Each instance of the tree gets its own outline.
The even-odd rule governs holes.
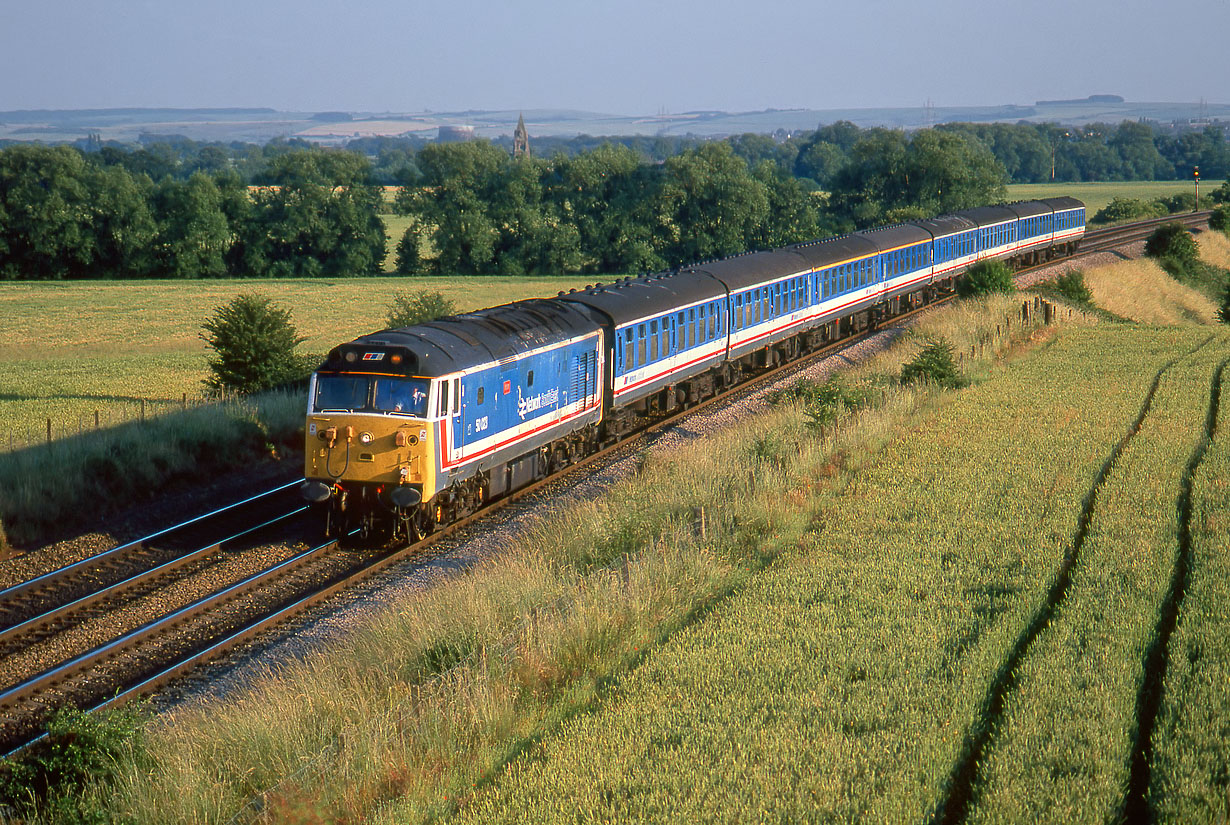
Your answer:
[[[422,290],[414,294],[400,292],[395,295],[393,301],[386,307],[386,324],[389,329],[412,326],[453,314],[455,310],[454,302],[446,298],[438,291]]]
[[[253,193],[247,219],[242,224],[241,238],[244,268],[252,275],[272,276],[367,275],[380,273],[386,251],[386,239],[379,215],[384,194],[370,179],[370,167],[365,157],[342,151],[290,149],[273,154],[266,168],[257,179],[266,186]]]
[[[670,158],[665,163],[663,184],[657,209],[659,225],[666,234],[663,255],[671,265],[722,257],[748,250],[758,228],[768,218],[769,206],[767,187],[749,174],[746,164],[726,143],[711,143]]]
[[[95,259],[96,237],[92,224],[93,212],[84,161],[79,151],[66,146],[16,145],[0,151],[0,212],[5,218],[0,224],[0,277],[7,279],[56,279],[78,277],[88,272]]]
[[[231,241],[230,227],[223,209],[223,196],[211,177],[197,171],[186,183],[167,178],[156,189],[154,195],[155,210],[159,219],[159,228],[155,244],[156,266],[158,274],[165,277],[184,278],[219,277],[227,273],[226,260]]]
[[[211,390],[244,394],[255,393],[301,377],[304,370],[294,351],[302,341],[291,321],[291,311],[276,306],[270,297],[245,292],[227,304],[216,308],[212,316],[203,323],[201,337],[216,354],[208,362],[213,375],[203,381]]]
[[[421,186],[403,189],[396,198],[395,207],[400,214],[411,215],[418,220],[411,226],[419,231],[418,248],[433,247],[438,254],[426,268],[430,273],[481,273],[493,270],[499,232],[490,215],[490,209],[511,158],[505,151],[484,140],[461,143],[428,145],[417,155],[416,162],[422,175]]]

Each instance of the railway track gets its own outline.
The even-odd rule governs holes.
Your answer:
[[[416,543],[390,550],[337,552],[337,541],[302,548],[270,565],[169,608],[94,645],[16,679],[0,679],[0,753],[12,753],[37,740],[42,722],[53,709],[69,704],[88,709],[110,707],[156,691],[204,663],[254,639],[411,556],[423,554],[431,545],[560,479],[558,473],[512,494]],[[305,514],[294,482],[18,585],[0,591],[0,663],[132,600],[153,594],[182,576],[199,574],[231,548],[254,543],[258,537],[292,525]],[[760,372],[728,391],[660,418],[633,435],[580,460],[562,472],[567,473],[592,464],[711,405],[726,402],[864,338],[875,330],[867,330],[770,370]],[[1122,246],[1146,238],[1158,225],[1177,219],[1173,217],[1090,232],[1079,256]],[[948,299],[944,298],[892,319],[896,325]],[[1196,213],[1179,219],[1190,226],[1207,221],[1208,213]]]

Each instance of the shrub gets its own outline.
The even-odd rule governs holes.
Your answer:
[[[216,308],[214,313],[203,325],[201,336],[217,355],[208,362],[213,375],[203,382],[213,390],[249,394],[274,387],[301,377],[305,364],[294,353],[295,347],[303,341],[290,320],[290,311],[276,306],[269,297],[257,294],[241,294],[227,304]]]
[[[1228,285],[1224,293],[1221,306],[1217,312],[1217,319],[1223,323],[1230,324],[1230,285]],[[0,532],[0,542],[4,537]]]
[[[956,364],[953,345],[942,337],[928,335],[924,337],[925,343],[915,358],[903,365],[901,373],[901,383],[906,384],[929,382],[946,388],[959,388],[965,383]]]
[[[1199,252],[1198,247],[1190,232],[1179,223],[1167,223],[1155,230],[1146,242],[1145,250],[1147,255],[1161,259],[1169,258],[1184,263],[1197,261]]]
[[[1006,264],[998,260],[987,260],[974,264],[957,284],[957,291],[960,296],[967,297],[999,293],[1011,294],[1016,292],[1012,271]]]
[[[1087,306],[1092,305],[1092,293],[1086,285],[1084,279],[1084,273],[1077,268],[1066,272],[1055,280],[1056,291],[1065,298],[1078,305]]]
[[[412,295],[408,293],[398,293],[387,307],[386,322],[389,328],[412,326],[455,313],[454,302],[444,297],[442,293],[423,290]]]
[[[1209,217],[1209,225],[1211,229],[1230,234],[1230,206],[1223,205],[1216,208]]]
[[[843,411],[854,411],[869,405],[873,390],[866,386],[852,386],[838,376],[831,376],[823,383],[805,379],[780,392],[772,394],[769,398],[770,403],[776,404],[786,401],[797,401],[803,406],[803,410],[808,419],[807,426],[813,429],[822,429],[834,423]]]
[[[53,806],[67,819],[75,819],[73,801],[77,791],[89,781],[110,778],[122,752],[139,737],[146,715],[139,705],[88,713],[74,708],[60,708],[48,721],[46,738],[15,758],[0,761],[0,804],[28,813],[47,800],[57,800]]]
[[[1102,224],[1143,219],[1161,216],[1167,214],[1167,207],[1155,201],[1151,202],[1134,198],[1115,197],[1088,221],[1092,224]]]
[[[1162,214],[1174,214],[1191,212],[1197,210],[1197,201],[1194,192],[1181,192],[1170,196],[1157,198],[1155,202],[1165,210]],[[1212,208],[1212,201],[1208,196],[1200,198],[1199,205],[1202,209]]]

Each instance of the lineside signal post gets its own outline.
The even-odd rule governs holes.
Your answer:
[[[1195,184],[1195,195],[1196,201],[1194,205],[1193,212],[1199,211],[1199,182],[1200,176],[1199,167],[1195,166],[1193,169],[1193,176]]]

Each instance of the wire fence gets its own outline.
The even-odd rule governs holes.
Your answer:
[[[87,408],[78,410],[75,415],[60,412],[39,417],[25,416],[8,422],[0,439],[0,453],[16,451],[36,446],[44,446],[69,437],[82,437],[94,432],[100,432],[134,422],[144,422],[161,416],[207,406],[221,406],[233,399],[223,395],[206,397],[182,394],[180,398],[145,398],[133,397],[120,401],[111,400],[92,409]]]

